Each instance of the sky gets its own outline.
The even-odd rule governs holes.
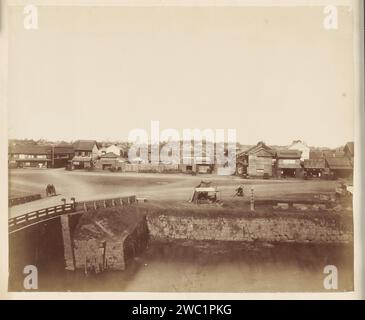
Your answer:
[[[352,13],[346,8],[338,7],[338,30],[326,30],[323,26],[323,7],[213,7],[192,8],[188,7],[141,8],[121,7],[38,7],[38,30],[25,30],[23,26],[23,7],[9,7],[8,24],[9,38],[8,91],[8,126],[9,138],[19,138],[59,140],[94,139],[99,140],[126,140],[130,131],[136,128],[144,128],[149,134],[151,121],[160,121],[160,129],[175,128],[182,134],[182,129],[236,129],[238,141],[243,144],[255,144],[260,140],[269,144],[288,145],[294,140],[300,139],[313,146],[336,147],[354,139],[354,85]]]

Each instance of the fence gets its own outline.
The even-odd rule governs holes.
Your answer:
[[[136,202],[136,196],[128,196],[126,197],[122,197],[112,198],[97,200],[81,202],[77,202],[76,205],[76,211],[82,210],[83,211],[87,211],[100,209],[127,205]]]
[[[41,195],[39,194],[34,194],[30,195],[21,197],[13,198],[9,199],[9,203],[8,201],[9,207],[11,207],[17,205],[22,204],[33,201],[41,199]]]

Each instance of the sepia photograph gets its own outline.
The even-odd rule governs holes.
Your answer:
[[[6,33],[6,109],[7,181],[7,226],[3,225],[7,258],[8,276],[3,275],[8,293],[159,293],[336,293],[355,294],[360,287],[355,265],[361,261],[356,249],[360,223],[359,193],[361,141],[358,134],[360,102],[360,30],[358,1],[177,1],[8,1],[1,3],[6,17],[0,25]]]

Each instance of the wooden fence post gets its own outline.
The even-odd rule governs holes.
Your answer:
[[[255,211],[254,202],[254,190],[255,189],[251,188],[251,192],[250,205],[250,209],[251,211]]]

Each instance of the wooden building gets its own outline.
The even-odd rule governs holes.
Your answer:
[[[17,144],[9,148],[9,152],[8,159],[9,168],[16,168],[31,167],[46,168],[52,166],[52,147],[34,144]]]
[[[55,168],[59,168],[66,167],[70,163],[73,158],[75,153],[73,145],[71,144],[62,143],[62,144],[55,145],[52,149],[52,167]]]
[[[127,162],[125,161],[127,160],[120,158],[122,157],[118,156],[113,152],[109,152],[109,153],[101,155],[100,158],[99,163],[101,167],[103,170],[107,169],[122,170],[122,164]]]
[[[353,172],[353,167],[351,161],[348,157],[344,156],[340,157],[327,157],[329,156],[325,157],[326,165],[326,166],[329,170],[331,175],[333,179],[340,178],[352,178]]]
[[[302,177],[303,172],[301,164],[301,151],[297,150],[278,150],[276,154],[276,176],[280,178],[288,178],[286,177],[298,178]]]
[[[97,142],[94,140],[77,140],[73,145],[75,153],[75,154],[71,162],[72,164],[72,168],[77,169],[89,168],[94,167],[96,161],[98,157],[98,152],[99,148]]]
[[[315,159],[305,159],[304,162],[303,166],[304,172],[304,176],[306,179],[315,178],[323,178],[325,175],[326,166],[325,165],[325,159],[323,158],[319,158]]]
[[[256,146],[250,148],[242,152],[238,153],[237,158],[237,174],[242,175],[247,175],[251,177],[271,177],[273,174],[273,165],[275,161],[275,150],[269,147],[263,142],[259,142]]]

